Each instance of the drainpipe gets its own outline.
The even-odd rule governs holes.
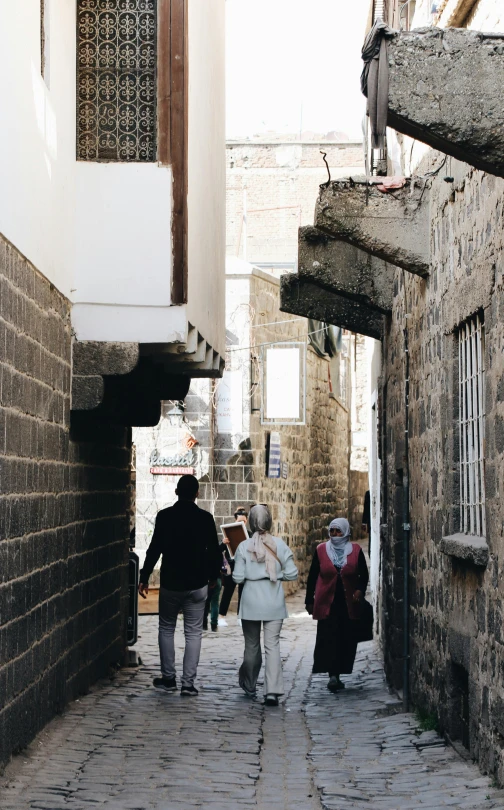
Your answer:
[[[403,499],[403,629],[403,707],[405,712],[409,712],[409,589],[410,543],[410,513],[409,502],[410,496],[409,465],[409,414],[410,366],[408,336],[408,320],[410,316],[407,310],[406,285],[405,271],[403,270],[404,301],[405,311],[405,326],[403,331],[404,339],[405,367],[404,434],[405,438],[404,445]]]

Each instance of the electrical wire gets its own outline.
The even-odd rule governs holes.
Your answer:
[[[276,345],[281,343],[296,342],[305,342],[303,338],[304,336],[297,336],[299,337],[290,338],[283,340],[279,341],[279,340],[261,343],[257,344],[253,346],[239,347],[231,349],[226,350],[230,353],[240,351],[247,351],[262,347],[263,346]],[[325,325],[323,328],[309,332],[305,336],[306,337],[325,331]]]
[[[280,321],[271,322],[263,324],[261,323],[255,324],[251,324],[249,328],[259,328],[265,326],[277,325],[281,324],[283,325],[287,323],[291,323],[296,321],[307,320],[307,318],[303,317],[295,318]]]

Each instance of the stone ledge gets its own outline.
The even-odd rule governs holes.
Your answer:
[[[389,41],[389,80],[388,125],[400,132],[486,172],[504,177],[504,109],[502,103],[502,88],[504,81],[504,34],[500,32],[485,33],[466,29],[428,27],[403,32]]]
[[[459,533],[449,536],[443,537],[441,541],[441,551],[445,554],[462,559],[477,566],[486,567],[489,555],[489,549],[486,540],[482,537]]]

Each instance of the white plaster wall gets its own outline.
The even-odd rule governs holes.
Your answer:
[[[169,308],[172,264],[171,220],[172,198],[172,170],[154,163],[108,163],[78,162],[76,169],[76,221],[74,307],[71,317],[78,339],[150,342],[167,342],[185,339],[187,331],[185,308]]]
[[[50,61],[49,89],[41,75],[40,56],[40,0],[0,0],[0,230],[64,295],[71,297],[74,249],[75,115],[75,3],[68,0],[51,0],[48,10]]]
[[[189,42],[188,187],[188,318],[223,357],[225,349],[224,331],[225,315],[225,79],[224,64],[225,0],[189,0],[188,38]]]
[[[139,306],[169,306],[171,302],[170,294],[171,272],[171,196],[172,192],[171,169],[152,163],[104,163],[79,161],[76,170],[76,214],[77,218],[74,301]]]

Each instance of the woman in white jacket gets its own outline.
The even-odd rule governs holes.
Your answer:
[[[265,668],[264,683],[265,705],[277,706],[279,697],[284,693],[282,668],[279,642],[283,619],[288,617],[282,580],[296,580],[298,575],[291,550],[282,539],[271,535],[272,519],[269,509],[264,505],[256,505],[250,510],[249,521],[252,537],[242,542],[236,551],[233,578],[236,583],[244,583],[239,612],[245,642],[244,659],[239,671],[239,684],[249,697],[255,697],[257,680],[262,662],[260,636],[262,623],[264,634]]]

